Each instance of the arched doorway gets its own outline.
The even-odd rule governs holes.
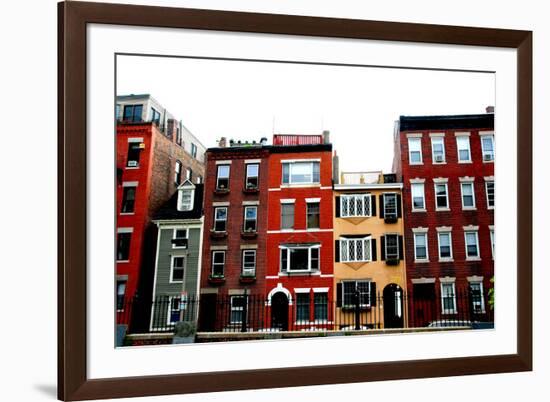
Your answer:
[[[385,287],[383,291],[384,313],[384,328],[402,328],[404,324],[403,297],[403,290],[398,284],[390,284]]]
[[[288,330],[288,309],[289,301],[285,293],[281,291],[279,291],[272,295],[271,300],[271,328],[277,328],[283,331]]]

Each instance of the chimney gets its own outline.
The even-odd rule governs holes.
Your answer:
[[[338,184],[340,183],[339,176],[339,158],[336,152],[336,150],[334,150],[333,155],[333,183]]]
[[[323,143],[325,144],[329,144],[330,142],[330,131],[326,130],[324,130],[322,134],[323,138]]]
[[[267,144],[267,139],[266,137],[262,137],[260,140],[260,143],[262,146]]]
[[[495,109],[495,107],[493,106],[487,106],[486,109],[485,108],[487,114],[489,114],[494,113]]]
[[[227,147],[227,138],[225,137],[221,137],[219,141],[218,146],[222,148]]]

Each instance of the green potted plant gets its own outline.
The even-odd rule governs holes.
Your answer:
[[[176,324],[174,330],[174,334],[172,342],[174,344],[191,343],[195,343],[196,326],[194,322],[188,321],[181,321]]]

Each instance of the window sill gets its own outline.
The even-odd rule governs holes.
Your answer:
[[[169,281],[170,284],[181,284],[183,283],[183,279],[182,281]]]
[[[224,283],[225,283],[225,277],[223,276],[214,276],[210,275],[208,278],[209,283],[215,285],[220,285]]]
[[[483,163],[494,163],[494,159],[490,160],[489,160],[487,161],[488,160],[483,160]]]
[[[474,163],[470,160],[468,161],[458,161],[459,164],[470,164]]]
[[[213,238],[218,238],[218,239],[227,237],[227,231],[215,231],[211,230],[210,232],[210,236]]]
[[[481,258],[479,257],[468,257],[467,256],[466,261],[481,261]]]
[[[431,261],[429,260],[416,260],[415,258],[414,263],[428,263]]]
[[[436,165],[445,165],[448,163],[445,161],[443,162],[434,162],[431,164]]]
[[[414,209],[410,212],[415,213],[424,213],[428,211],[425,209]]]
[[[118,260],[115,262],[120,263],[128,263],[131,261],[129,260]]]
[[[138,166],[133,167],[129,166],[126,166],[125,169],[130,170],[135,170],[141,168]]]
[[[493,210],[496,208],[493,206],[489,206],[488,205],[487,210]]]
[[[257,237],[258,235],[257,231],[252,231],[254,232],[241,232],[241,238],[246,239],[252,239]]]
[[[441,258],[437,261],[440,262],[454,262],[454,259],[452,258]]]
[[[320,270],[303,270],[297,271],[299,270],[295,270],[293,271],[289,271],[279,272],[279,276],[302,276],[307,275],[311,276],[315,275],[319,275],[321,274]]]
[[[436,208],[436,212],[448,212],[452,210],[449,208]]]
[[[217,187],[214,191],[214,194],[217,195],[225,195],[229,194],[230,190],[228,189],[219,189]]]
[[[128,216],[135,215],[135,212],[122,212],[118,215],[123,216]]]
[[[316,232],[320,231],[320,228],[306,228],[306,231],[309,232]]]
[[[294,184],[290,183],[280,184],[280,188],[292,188],[301,187],[305,188],[310,187],[321,187],[320,183],[296,183]]]
[[[475,211],[478,209],[475,207],[463,207],[462,210],[465,211]]]
[[[410,161],[409,166],[420,166],[424,165],[423,162],[411,162]]]

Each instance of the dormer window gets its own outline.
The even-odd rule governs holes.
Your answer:
[[[182,185],[178,187],[178,202],[177,207],[178,211],[191,211],[194,206],[194,196],[195,186],[187,179]]]

